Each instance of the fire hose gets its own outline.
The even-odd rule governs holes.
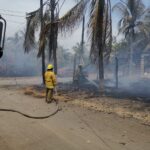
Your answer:
[[[50,117],[55,115],[56,114],[60,111],[61,111],[61,109],[57,103],[56,106],[57,104],[57,109],[52,113],[48,115],[44,116],[32,116],[21,112],[13,109],[6,109],[0,108],[0,111],[8,112],[12,112],[17,113],[25,117],[33,119],[46,119]]]
[[[36,117],[38,116],[32,116],[21,112],[13,109],[8,109],[6,108],[7,109],[0,108],[0,111],[10,112],[17,113],[28,118],[37,119],[45,119],[50,117],[54,115],[61,110],[61,109],[57,103],[56,102],[57,108],[53,113],[52,113],[48,115],[44,116]],[[5,19],[1,17],[1,14],[0,17],[0,32],[4,34],[0,34],[0,57],[2,57],[3,53],[3,51],[2,51],[4,47],[5,38],[6,26],[6,21]],[[17,85],[17,81],[15,78],[16,82],[16,86]],[[56,91],[57,93],[57,90]]]

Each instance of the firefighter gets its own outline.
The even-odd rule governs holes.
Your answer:
[[[54,100],[57,104],[57,101],[53,98],[54,90],[56,86],[56,76],[54,72],[53,73],[53,68],[54,68],[52,64],[49,64],[47,67],[47,71],[45,73],[45,78],[46,92],[46,102],[48,103],[50,103]]]
[[[79,63],[78,68],[75,73],[74,82],[75,89],[77,90],[82,86],[85,81],[86,83],[86,79],[83,72],[83,66],[84,65],[80,64]]]

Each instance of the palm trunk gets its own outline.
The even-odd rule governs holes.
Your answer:
[[[129,77],[131,78],[133,74],[133,68],[134,70],[133,65],[133,46],[134,38],[135,32],[134,34],[134,30],[133,28],[130,36],[130,37],[129,41],[130,39],[129,44],[130,48],[129,49]]]
[[[42,53],[42,74],[43,84],[45,84],[45,75],[44,77],[45,69],[45,51],[43,48]],[[41,10],[40,8],[41,12],[41,31],[42,33],[43,25],[43,0],[40,0],[40,6]]]
[[[98,18],[97,23],[97,33],[98,47],[97,47],[99,50],[99,60],[98,64],[99,68],[99,80],[100,94],[103,95],[104,93],[104,73],[103,58],[103,31],[104,11],[105,0],[99,0],[98,7],[98,16],[97,20]]]
[[[118,58],[116,56],[115,61],[115,65],[116,63],[115,70],[115,76],[116,84],[115,86],[118,90]]]
[[[55,74],[57,74],[57,44],[58,30],[58,25],[59,24],[55,23],[55,18],[56,18],[55,14],[55,10],[56,6],[55,7],[56,3],[55,0],[51,0],[50,2],[51,10],[51,21],[50,36],[50,44],[49,42],[50,53],[48,54],[53,54],[54,69]],[[49,55],[49,59],[51,59],[51,55]]]
[[[58,31],[58,23],[57,25],[56,23],[54,28],[55,30],[54,29],[55,32],[54,36],[55,34],[54,39],[54,53],[53,51],[54,59],[54,71],[56,75],[57,73],[57,45]]]
[[[103,60],[103,54],[101,51],[100,55],[99,64],[99,83],[100,91],[100,95],[104,95],[104,73]]]

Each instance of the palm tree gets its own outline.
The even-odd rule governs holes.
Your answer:
[[[118,23],[119,33],[123,33],[128,42],[130,47],[129,52],[129,74],[131,75],[133,69],[132,66],[133,48],[133,43],[135,40],[136,31],[139,29],[139,24],[141,24],[141,19],[145,11],[145,7],[142,1],[143,0],[129,0],[123,1],[121,0],[121,2],[118,2],[113,8],[113,10],[118,10],[120,12],[121,16],[121,18]]]
[[[92,1],[84,0],[80,0],[73,8],[66,13],[63,17],[59,18],[59,8],[54,10],[58,13],[53,14],[54,6],[53,8],[49,7],[45,12],[44,19],[44,25],[42,33],[40,36],[39,45],[39,55],[40,57],[42,52],[48,40],[49,42],[49,56],[53,56],[53,59],[56,60],[57,35],[59,31],[65,33],[69,31],[73,31],[76,26],[78,26],[83,19],[83,15],[85,14],[85,9],[87,5],[88,7],[87,3],[90,2],[90,17],[88,25],[89,27],[89,32],[91,44],[91,60],[98,66],[99,70],[100,88],[100,92],[103,93],[104,89],[104,70],[103,65],[104,59],[108,59],[111,49],[112,36],[111,13],[111,5],[110,0],[90,0]],[[27,21],[27,29],[25,41],[25,51],[27,51],[28,52],[35,42],[35,32],[37,28],[38,26],[39,28],[39,10],[36,11],[28,14]],[[54,4],[54,0],[53,1],[51,0],[51,7],[53,2]],[[55,7],[56,9],[56,4]]]
[[[140,34],[144,36],[145,37],[141,38],[141,40],[137,43],[143,43],[144,41],[148,43],[146,44],[150,44],[149,39],[150,41],[150,8],[147,8],[144,12],[143,16],[142,17],[142,21],[141,19],[138,23],[139,32],[137,33]]]
[[[99,80],[100,94],[103,95],[104,93],[104,64],[103,66],[104,60],[108,60],[110,52],[111,52],[112,34],[112,29],[111,10],[111,4],[110,0],[93,0],[91,1],[90,2],[90,17],[88,25],[88,33],[90,37],[91,45],[90,53],[90,57],[93,63],[94,63],[98,66],[99,72]],[[81,45],[79,43],[78,45],[79,49],[81,49]],[[73,48],[76,49],[76,47]]]
[[[59,14],[60,8],[56,0],[51,0],[49,3],[49,1],[43,5],[46,7],[46,8],[43,19],[43,29],[40,35],[39,40],[39,48],[38,57],[40,57],[42,53],[42,52],[47,44],[48,42],[49,52],[49,60],[53,60],[54,62],[55,69],[55,73],[57,73],[57,48],[57,44],[58,30],[61,32],[65,33],[74,29],[80,22],[82,18],[82,14],[83,14],[86,3],[86,0],[82,0],[79,2],[61,18],[59,18]],[[40,26],[40,9],[39,9],[35,11],[27,14],[27,23],[26,34],[24,44],[25,52],[29,52],[35,44],[35,34],[37,30]]]
[[[111,9],[111,5],[110,0],[95,0],[91,2],[90,18],[89,25],[89,29],[91,37],[91,57],[92,61],[96,63],[98,65],[99,73],[99,77],[100,93],[103,94],[104,94],[104,59],[107,59],[109,56],[111,50],[112,36],[112,32]]]
[[[43,83],[44,81],[45,63],[45,52],[46,41],[47,43],[49,38],[49,61],[52,57],[52,53],[54,62],[55,70],[54,70],[57,75],[57,59],[56,55],[57,43],[57,36],[58,32],[57,31],[58,26],[53,24],[55,18],[59,16],[58,15],[57,10],[55,10],[57,6],[55,0],[51,0],[50,3],[46,3],[43,5],[45,5],[47,4],[45,13],[43,18],[43,6],[41,6],[41,8],[34,12],[29,13],[27,16],[27,26],[25,40],[24,44],[25,50],[25,52],[29,52],[34,44],[35,44],[35,32],[37,28],[41,25],[41,31],[39,41],[39,50],[38,57],[42,56],[42,65]],[[45,31],[43,36],[43,30],[47,24],[45,23],[49,21],[53,22],[52,23],[49,33],[45,33]]]

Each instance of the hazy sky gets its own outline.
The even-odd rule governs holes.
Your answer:
[[[26,12],[30,12],[36,10],[38,7],[39,9],[40,0],[0,0],[0,13],[7,21],[7,30],[6,37],[13,36],[16,31],[25,29],[26,23],[25,16]],[[63,38],[62,38],[59,40],[62,45],[64,45],[69,48],[76,42],[79,42],[80,40],[81,34],[80,30],[82,29],[78,29],[72,36],[68,35],[68,40],[67,37]],[[72,2],[75,0],[66,0],[66,2],[62,9],[62,13],[64,13],[71,8],[76,3]],[[116,34],[117,30],[116,27],[116,23],[118,19],[118,18],[117,14],[113,14],[113,34]],[[150,6],[150,0],[143,0],[144,3],[147,7]],[[112,4],[112,6],[117,2],[120,0],[111,0]],[[47,0],[42,0],[45,1]],[[62,1],[64,0],[59,0]],[[10,16],[11,15],[13,16]],[[18,16],[15,16],[16,15]]]

